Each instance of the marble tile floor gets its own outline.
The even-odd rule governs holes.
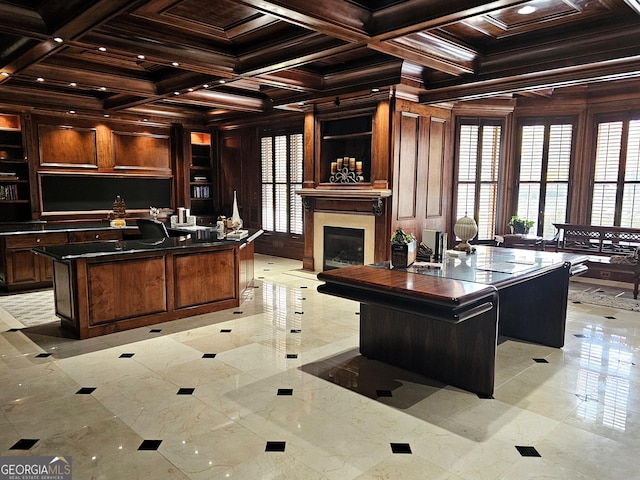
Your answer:
[[[441,479],[639,479],[638,443],[640,439],[640,376],[637,365],[640,348],[640,313],[583,304],[570,304],[565,347],[558,349],[504,339],[498,347],[495,395],[491,400],[358,355],[358,304],[317,293],[315,275],[301,271],[301,262],[257,255],[255,284],[238,308],[82,341],[63,338],[55,324],[21,330],[18,322],[0,309],[0,455],[71,455],[74,479],[302,479],[306,480]]]

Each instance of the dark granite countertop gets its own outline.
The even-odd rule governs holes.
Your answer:
[[[86,222],[50,223],[40,221],[13,223],[0,223],[0,236],[6,236],[33,233],[86,231],[112,229],[127,230],[137,230],[135,223],[129,222],[126,227],[117,228],[111,227],[109,221],[105,220],[106,221]]]
[[[192,248],[232,246],[251,242],[264,232],[260,230],[249,230],[248,237],[238,240],[227,240],[224,234],[213,229],[200,229],[189,233],[185,232],[184,235],[155,240],[151,239],[108,241],[45,246],[33,248],[32,251],[57,261],[66,261],[83,258],[92,258],[104,256],[121,255]]]

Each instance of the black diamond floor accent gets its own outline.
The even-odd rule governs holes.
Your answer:
[[[229,329],[222,329],[221,328],[220,333],[229,333],[233,330]]]
[[[12,447],[9,448],[12,450],[28,450],[32,448],[39,440],[40,439],[20,439],[19,441],[15,443]]]
[[[134,355],[134,353],[124,353],[120,355],[119,358],[132,358]]]
[[[244,313],[241,311],[234,311],[233,313],[234,315],[238,315]]]
[[[285,388],[280,388],[279,390],[278,388],[277,395],[280,396],[291,396],[293,393],[293,389]]]
[[[293,359],[298,358],[298,355],[296,354],[287,354],[286,357],[288,359]]]
[[[207,353],[203,354],[202,358],[206,358],[209,359],[214,358],[216,357],[216,353]]]
[[[355,312],[355,315],[360,315],[360,312]]]
[[[606,316],[603,318],[610,319],[616,319],[616,317],[614,316]]]
[[[291,331],[289,332],[294,333],[301,333],[301,330],[299,329],[291,329]]]
[[[302,311],[297,311],[293,313],[298,314],[300,314],[301,315],[305,313]]]
[[[163,330],[161,329],[153,329],[149,330],[149,333],[159,333]]]
[[[301,297],[299,300],[303,301],[306,300],[306,297]]]
[[[264,276],[259,276],[256,278],[260,279],[264,279]]]
[[[6,331],[8,332],[18,332],[22,330],[22,328],[12,328],[8,330]]]
[[[270,269],[265,269],[267,268],[263,269],[263,271],[270,271]]]
[[[581,304],[581,302],[579,301],[572,301],[573,304]]]
[[[258,289],[261,288],[257,285],[254,285],[253,287],[254,289]]]
[[[526,457],[542,457],[539,453],[534,447],[530,446],[516,446],[516,448],[521,455],[521,456]]]
[[[46,358],[52,355],[50,354],[52,353],[41,353],[37,355],[36,354],[36,358]]]
[[[93,393],[96,389],[96,387],[82,387],[75,393],[77,394],[81,394],[85,395]]]
[[[177,393],[177,395],[192,395],[195,390],[195,388],[180,388]]]
[[[302,286],[298,288],[305,289],[309,287],[306,286]]]
[[[286,442],[282,441],[267,441],[265,449],[265,452],[284,452],[285,450]]]
[[[584,334],[575,334],[573,335],[577,338],[588,338],[588,336]]]
[[[397,454],[412,454],[411,447],[410,449],[410,444],[406,443],[390,443],[392,453]]]
[[[143,441],[138,448],[138,450],[144,450],[153,451],[157,450],[162,442],[162,440],[143,440]]]
[[[391,397],[393,396],[391,390],[376,390],[376,393],[377,397]]]
[[[537,363],[549,363],[546,359],[542,358],[533,358],[533,361]]]

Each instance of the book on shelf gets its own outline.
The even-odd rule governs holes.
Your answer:
[[[194,181],[207,181],[207,177],[205,176],[194,176]]]
[[[206,185],[197,185],[192,187],[192,198],[210,198],[210,186]]]
[[[0,172],[0,177],[16,177],[17,179],[17,173],[15,172]]]
[[[0,185],[0,200],[19,200],[17,185],[15,184],[7,184],[5,185]]]

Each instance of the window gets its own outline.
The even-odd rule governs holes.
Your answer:
[[[461,119],[458,126],[456,219],[467,215],[474,218],[478,225],[478,240],[493,240],[496,232],[496,213],[498,201],[498,185],[502,138],[502,120],[478,119]]]
[[[262,228],[266,231],[297,234],[303,234],[303,213],[302,198],[295,193],[302,188],[303,176],[303,133],[284,133],[276,135],[265,135],[261,137],[262,191]]]
[[[597,126],[595,164],[593,177],[594,181],[592,196],[591,213],[591,224],[601,226],[617,226],[633,228],[640,228],[640,113],[616,120],[599,122]]]
[[[520,144],[518,152],[519,172],[517,190],[517,201],[516,212],[518,216],[535,222],[531,232],[549,239],[557,233],[553,223],[564,223],[568,217],[569,180],[573,154],[574,122],[569,119],[541,119],[539,120],[524,120],[520,127]]]

